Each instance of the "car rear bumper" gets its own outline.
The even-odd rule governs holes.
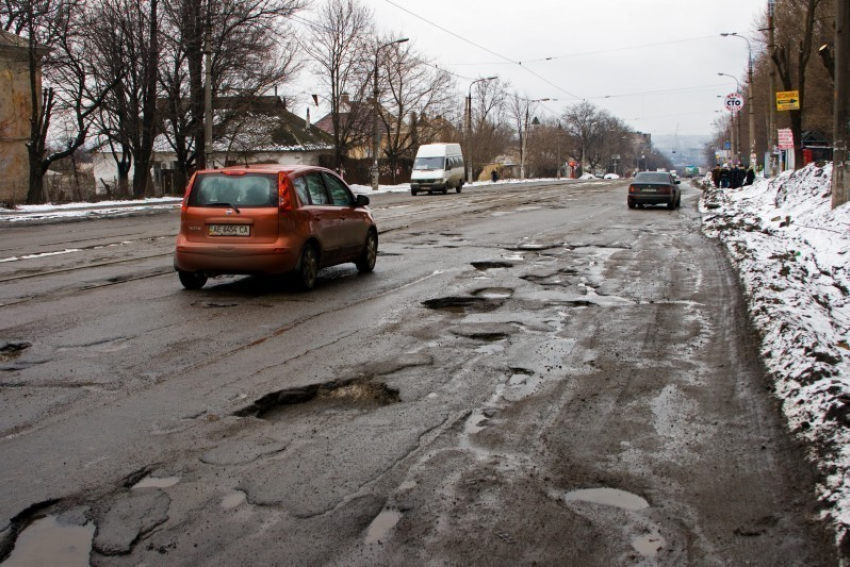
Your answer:
[[[628,201],[637,204],[668,204],[674,201],[675,195],[628,195]]]
[[[189,272],[202,272],[210,274],[275,274],[288,272],[294,270],[298,261],[299,249],[289,246],[281,246],[282,242],[264,245],[226,245],[212,246],[208,244],[196,244],[178,241],[174,257],[174,266],[177,270]]]

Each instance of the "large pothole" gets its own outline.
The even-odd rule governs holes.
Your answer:
[[[424,301],[421,304],[430,309],[446,311],[459,314],[481,312],[487,312],[496,310],[504,304],[505,299],[500,298],[474,297],[455,296],[451,297],[438,298]]]
[[[354,378],[356,379],[340,380],[277,391],[266,395],[232,415],[240,417],[255,417],[261,419],[272,420],[283,415],[289,407],[306,404],[366,409],[388,405],[400,401],[399,392],[383,383],[373,381],[369,378]]]

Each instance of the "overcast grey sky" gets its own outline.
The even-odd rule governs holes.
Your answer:
[[[658,134],[710,134],[718,110],[724,112],[721,97],[736,90],[734,79],[718,76],[718,72],[728,73],[743,81],[747,66],[747,43],[741,39],[720,37],[720,32],[737,32],[750,38],[754,52],[759,48],[757,24],[767,6],[767,0],[587,0],[583,2],[550,0],[360,0],[372,9],[381,32],[411,39],[412,45],[440,66],[457,75],[459,95],[463,97],[474,79],[496,75],[510,82],[514,92],[532,99],[558,99],[543,103],[542,113],[553,117],[578,100],[587,100],[619,117],[636,130]]]

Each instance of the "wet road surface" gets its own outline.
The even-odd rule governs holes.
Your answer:
[[[623,183],[570,183],[469,190],[448,196],[381,195],[372,200],[381,240],[376,272],[359,276],[352,264],[323,271],[314,292],[300,295],[279,279],[219,277],[198,292],[183,291],[170,265],[177,213],[71,223],[0,227],[0,483],[0,554],[11,565],[36,551],[64,564],[379,565],[415,564],[666,565],[836,565],[830,541],[815,520],[814,481],[801,449],[789,441],[760,363],[734,273],[716,244],[700,235],[695,190],[685,186],[682,209],[626,209]],[[64,556],[67,540],[74,543],[80,557]]]

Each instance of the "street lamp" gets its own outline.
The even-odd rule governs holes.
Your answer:
[[[740,117],[738,117],[737,124],[735,119],[738,111],[732,111],[732,125],[733,135],[731,136],[732,140],[732,151],[733,157],[738,163],[740,162],[739,155],[740,133]],[[731,78],[736,81],[736,92],[739,93],[741,92],[739,80],[733,75],[720,72],[719,71],[718,76],[723,76]]]
[[[379,187],[379,175],[378,160],[380,148],[379,147],[379,140],[377,123],[378,123],[379,104],[378,99],[379,95],[378,80],[378,71],[379,55],[381,50],[389,46],[402,43],[409,41],[409,38],[403,38],[394,40],[379,46],[376,50],[375,54],[373,98],[373,164],[371,169],[372,179],[372,190],[377,191]]]
[[[527,138],[529,114],[530,107],[533,103],[549,101],[549,98],[541,98],[543,99],[528,100],[525,110],[525,115],[523,131],[519,133],[521,137],[520,144],[521,157],[520,178],[524,180],[525,178],[525,162],[527,142]]]
[[[473,181],[473,173],[474,169],[473,158],[473,147],[472,124],[472,88],[476,83],[494,80],[498,77],[493,76],[475,80],[470,84],[467,99],[467,126],[466,131],[468,139],[467,144],[468,157],[467,176],[467,182],[471,184]]]
[[[749,142],[750,148],[750,152],[749,163],[750,167],[754,167],[756,159],[755,150],[755,128],[754,119],[753,96],[753,60],[751,43],[745,36],[739,35],[735,32],[729,33],[721,33],[720,35],[724,37],[734,37],[742,39],[747,42],[748,52],[748,84],[747,103],[749,108],[748,115]]]

